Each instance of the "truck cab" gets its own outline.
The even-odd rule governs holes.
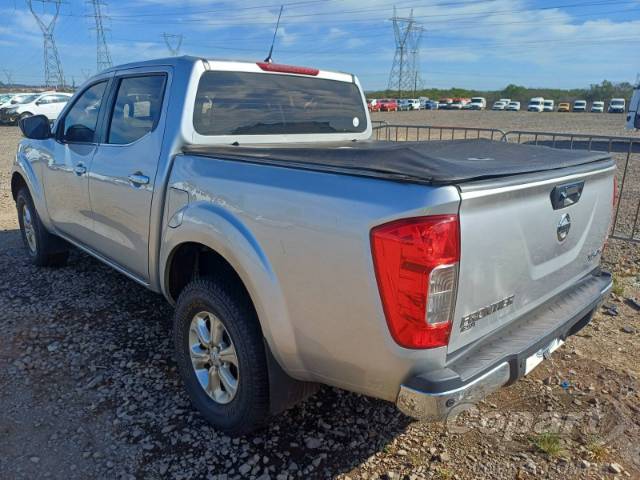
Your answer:
[[[627,117],[627,129],[633,129],[640,130],[640,84],[638,84],[635,89],[633,93],[632,97],[629,103],[629,111]]]

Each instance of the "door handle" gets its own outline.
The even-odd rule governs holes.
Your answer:
[[[74,171],[76,175],[81,176],[85,174],[87,170],[85,166],[81,163],[79,163],[74,167]]]
[[[144,175],[139,172],[135,173],[128,176],[129,182],[135,186],[145,185],[149,183],[149,177],[148,177]]]

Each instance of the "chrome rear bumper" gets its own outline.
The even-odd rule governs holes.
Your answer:
[[[584,280],[518,322],[483,339],[455,358],[443,369],[429,372],[410,378],[401,386],[396,402],[397,407],[405,414],[421,420],[438,421],[452,418],[498,389],[519,379],[527,373],[527,360],[534,354],[546,359],[552,350],[551,346],[555,340],[563,340],[576,333],[589,323],[595,311],[612,289],[612,276],[605,272],[597,271],[587,276]]]

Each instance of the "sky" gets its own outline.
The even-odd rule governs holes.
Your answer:
[[[532,87],[581,88],[605,80],[634,82],[640,69],[640,0],[280,0],[211,1],[207,0],[101,0],[108,45],[114,64],[169,56],[162,33],[184,36],[179,53],[211,58],[262,61],[268,52],[281,3],[284,7],[273,56],[275,62],[351,72],[357,75],[366,90],[386,89],[395,51],[393,23],[394,4],[400,17],[412,17],[424,29],[419,50],[420,74],[424,88],[457,87],[486,90],[499,90],[512,83]],[[14,82],[38,84],[43,82],[43,36],[25,0],[0,0],[0,80],[7,82],[7,73]],[[93,7],[86,0],[63,0],[55,27],[54,34],[66,81],[79,84],[96,71],[96,40]],[[46,23],[51,20],[55,4],[33,0],[33,6]]]

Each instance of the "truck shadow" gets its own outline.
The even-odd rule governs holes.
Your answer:
[[[139,477],[171,477],[180,472],[193,472],[193,478],[203,478],[215,474],[259,476],[266,472],[273,478],[282,473],[299,478],[332,478],[361,466],[378,452],[392,450],[394,441],[412,422],[389,403],[326,387],[305,402],[273,418],[264,429],[246,437],[233,439],[210,427],[191,406],[176,371],[171,338],[171,308],[162,297],[147,290],[74,248],[67,266],[57,269],[43,269],[32,266],[23,249],[19,230],[0,231],[0,301],[6,319],[0,326],[0,358],[12,364],[27,347],[32,336],[37,335],[42,341],[30,354],[30,362],[47,362],[48,368],[10,370],[7,386],[27,393],[26,398],[13,405],[16,418],[48,417],[58,408],[56,392],[65,391],[68,398],[57,422],[71,425],[82,423],[85,433],[74,433],[75,441],[62,451],[47,446],[55,427],[44,421],[31,438],[43,464],[60,464],[64,458],[77,458],[100,438],[110,444],[109,459],[121,471]],[[4,440],[10,445],[19,443],[18,433],[9,432]],[[93,462],[99,476],[108,476],[109,470]],[[16,447],[15,462],[24,461],[22,452]],[[87,476],[96,476],[96,471],[87,472]],[[81,475],[83,463],[77,464]]]

